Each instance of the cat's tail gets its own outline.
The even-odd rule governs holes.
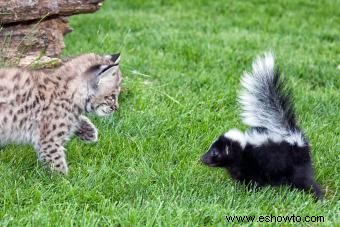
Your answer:
[[[258,56],[252,64],[252,71],[244,73],[241,79],[242,90],[239,97],[239,101],[242,111],[241,116],[244,123],[249,126],[257,128],[264,128],[268,133],[272,133],[289,142],[290,143],[304,146],[307,142],[302,132],[297,125],[294,112],[291,92],[286,88],[284,83],[281,79],[279,70],[274,68],[274,57],[272,53],[266,53],[262,56]]]

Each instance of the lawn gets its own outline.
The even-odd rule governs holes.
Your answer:
[[[339,0],[317,1],[299,0],[259,1],[191,0],[154,1],[130,0],[120,1],[106,0],[101,10],[93,14],[72,17],[71,22],[74,31],[66,37],[65,57],[89,52],[104,53],[122,52],[121,65],[124,77],[123,91],[120,98],[120,110],[111,117],[103,119],[91,115],[99,130],[99,142],[93,145],[85,144],[74,138],[67,146],[67,157],[71,173],[65,177],[47,173],[36,160],[32,147],[12,145],[7,146],[0,152],[0,225],[20,226],[25,225],[44,226],[147,225],[181,226],[210,225],[227,226],[226,215],[297,215],[301,216],[322,215],[324,219],[323,225],[340,224],[340,204],[339,200],[340,174],[339,156],[340,120],[340,30]],[[246,129],[240,120],[236,99],[239,88],[239,78],[243,71],[249,69],[253,57],[267,50],[273,50],[285,78],[294,92],[297,114],[300,124],[310,139],[316,178],[326,192],[326,199],[322,202],[315,202],[311,195],[284,187],[256,189],[247,189],[244,185],[233,182],[223,170],[209,168],[200,164],[199,159],[215,138],[230,128],[236,127]]]

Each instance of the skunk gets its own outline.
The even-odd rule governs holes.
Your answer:
[[[241,107],[241,117],[244,124],[251,127],[244,133],[237,129],[232,129],[222,135],[212,144],[207,152],[201,157],[201,161],[205,164],[212,167],[221,167],[227,169],[230,175],[235,180],[248,184],[254,184],[258,186],[270,185],[275,186],[284,184],[307,191],[311,190],[318,199],[322,199],[323,193],[319,186],[314,180],[311,160],[309,143],[304,134],[297,124],[293,108],[292,97],[291,92],[287,88],[280,77],[280,73],[278,69],[274,68],[274,57],[272,53],[267,53],[256,58],[252,65],[252,72],[245,72],[241,79],[242,90],[239,96],[239,103]]]

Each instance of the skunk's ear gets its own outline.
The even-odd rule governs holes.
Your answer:
[[[99,85],[101,83],[105,83],[103,82],[111,80],[113,79],[115,74],[118,72],[119,68],[118,64],[112,64],[108,65],[96,65],[91,67],[87,70],[89,79],[90,80],[93,87],[95,87]]]
[[[113,63],[118,64],[119,64],[120,60],[120,53],[115,53],[117,54],[109,55],[112,57],[110,59]]]

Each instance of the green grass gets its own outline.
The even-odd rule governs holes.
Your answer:
[[[211,225],[227,226],[225,215],[323,215],[325,219],[324,226],[340,223],[339,211],[340,207],[339,197],[340,175],[339,161],[340,111],[340,51],[339,32],[340,16],[338,0],[321,1],[248,1],[196,1],[192,0],[182,1],[146,1],[138,0],[112,1],[106,0],[102,9],[94,14],[71,17],[71,25],[75,30],[66,37],[65,55],[75,55],[88,52],[107,53],[120,51],[122,55],[122,70],[124,74],[124,90],[121,96],[121,108],[113,117],[106,119],[91,117],[100,130],[99,144],[87,145],[74,138],[67,146],[70,174],[66,177],[51,175],[37,163],[33,149],[28,146],[7,146],[0,154],[0,225],[42,225],[83,225],[88,226],[101,225],[169,225],[178,226]],[[284,187],[247,190],[244,185],[235,183],[221,170],[208,168],[199,163],[199,158],[218,135],[233,127],[247,128],[241,124],[236,100],[241,72],[250,68],[252,58],[267,50],[273,50],[287,82],[294,91],[297,113],[301,125],[310,139],[317,180],[327,192],[324,202],[315,202],[311,195]]]

